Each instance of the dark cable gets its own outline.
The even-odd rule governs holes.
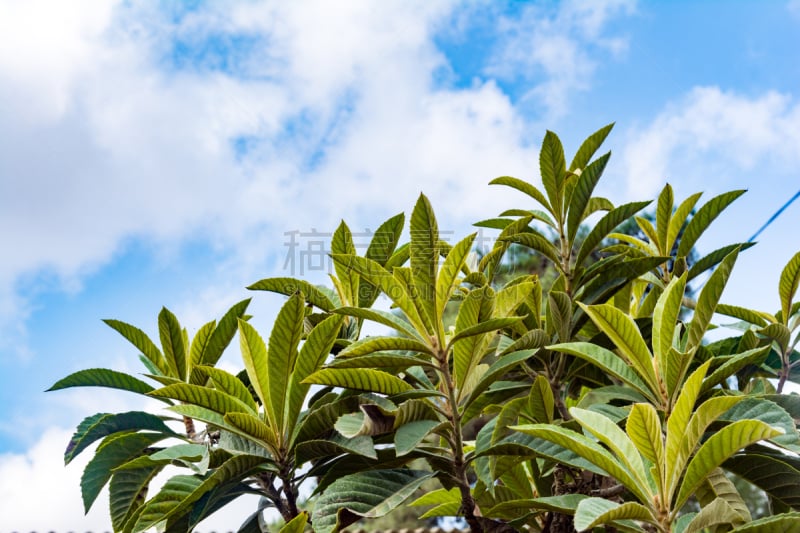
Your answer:
[[[747,242],[753,242],[757,236],[767,228],[782,212],[800,196],[800,190],[798,190],[793,197],[789,199],[786,203],[771,216],[764,225],[760,228],[749,238]]]

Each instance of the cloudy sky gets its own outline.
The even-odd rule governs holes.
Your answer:
[[[390,215],[409,210],[421,190],[431,198],[442,230],[464,235],[473,222],[512,207],[530,207],[523,196],[485,184],[499,174],[537,180],[537,148],[547,128],[559,132],[570,154],[584,137],[609,121],[617,124],[606,145],[614,154],[599,192],[617,202],[651,198],[669,181],[680,199],[701,190],[707,198],[733,188],[749,189],[698,244],[702,251],[747,239],[800,188],[800,2],[637,2],[630,0],[571,2],[423,1],[257,2],[37,0],[0,0],[0,373],[0,533],[16,530],[100,530],[109,526],[103,501],[85,518],[79,502],[80,462],[64,469],[61,454],[76,423],[93,412],[139,408],[137,398],[95,390],[43,393],[55,380],[78,369],[97,366],[139,372],[134,351],[100,319],[117,317],[157,336],[156,317],[162,305],[171,308],[191,332],[249,294],[243,287],[263,277],[294,274],[322,280],[319,257],[298,252],[317,249],[343,217],[356,232],[367,233]],[[777,277],[782,267],[799,248],[800,201],[792,205],[760,235],[758,247],[742,255],[724,300],[770,311],[778,309]],[[252,307],[255,324],[266,331],[281,298],[257,292]],[[205,528],[232,528],[228,517]],[[238,354],[228,353],[224,363],[235,369]]]

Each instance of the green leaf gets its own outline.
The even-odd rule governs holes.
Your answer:
[[[780,435],[783,432],[757,420],[740,420],[725,427],[714,434],[702,445],[688,465],[675,503],[673,508],[680,508],[693,493],[710,472],[739,450],[753,443]]]
[[[549,423],[553,421],[555,399],[550,384],[545,376],[538,374],[532,385],[528,400],[528,409],[536,422],[543,423]]]
[[[303,380],[321,368],[332,349],[344,320],[343,316],[330,316],[315,326],[308,335],[300,350],[295,367],[292,372],[289,390],[289,400],[287,406],[286,428],[294,428],[296,425],[310,388]]]
[[[528,195],[552,213],[553,210],[545,196],[540,190],[533,185],[520,179],[508,176],[504,176],[493,179],[489,184],[492,185],[496,184],[505,185],[516,189]]]
[[[367,309],[352,307],[342,307],[332,311],[335,313],[373,321],[391,328],[408,337],[420,339],[419,335],[410,323],[399,316],[395,314],[377,309]]]
[[[743,523],[744,519],[727,501],[721,498],[716,498],[709,504],[703,507],[700,511],[689,523],[683,533],[694,533],[705,529],[720,525],[734,525]]]
[[[467,380],[473,370],[483,357],[486,344],[486,335],[479,334],[464,337],[451,343],[453,354],[453,375],[457,389],[462,391]],[[455,329],[459,332],[466,331],[487,320],[492,319],[495,297],[493,289],[488,286],[471,290],[461,303],[456,320]]]
[[[79,370],[58,381],[46,391],[54,391],[73,387],[96,386],[124,390],[141,394],[146,394],[155,389],[152,386],[134,377],[124,373],[108,369],[98,368]]]
[[[405,455],[414,450],[433,429],[440,425],[440,422],[435,420],[420,420],[405,424],[396,429],[394,438],[395,448],[397,456]]]
[[[590,497],[580,501],[575,512],[574,525],[576,530],[585,531],[604,524],[611,524],[616,521],[629,519],[657,523],[656,517],[646,507],[636,502],[628,502],[621,504],[597,497]]]
[[[178,436],[160,418],[149,413],[138,411],[133,411],[115,414],[99,413],[86,418],[79,424],[68,445],[64,455],[65,464],[69,464],[78,454],[95,441],[115,433],[136,430],[149,430],[167,435]]]
[[[425,344],[417,340],[403,337],[366,337],[348,346],[337,355],[340,357],[356,357],[384,351],[411,351],[428,355],[432,355],[431,348]]]
[[[359,285],[359,276],[351,270],[338,263],[335,263],[336,276],[335,280],[341,285],[340,296],[343,302],[347,302],[351,304],[356,304],[358,295]],[[332,236],[331,245],[331,253],[335,254],[356,255],[356,249],[352,237],[351,231],[344,221],[341,222]]]
[[[273,428],[264,423],[259,417],[249,413],[241,412],[230,412],[225,414],[223,419],[226,424],[240,431],[242,435],[247,435],[252,439],[257,440],[270,445],[277,443],[278,439]]]
[[[258,411],[258,406],[249,390],[239,378],[223,370],[214,367],[206,366],[197,366],[193,371],[211,380],[215,388],[239,400],[249,408],[249,412],[255,415]]]
[[[795,453],[800,453],[800,442],[794,419],[787,411],[777,404],[764,398],[750,397],[744,397],[742,401],[738,402],[718,418],[724,421],[732,421],[748,419],[761,421],[775,428],[781,429],[783,434],[771,440],[771,442]]]
[[[536,251],[542,254],[552,261],[557,266],[561,266],[561,259],[558,251],[551,241],[545,237],[540,233],[535,230],[530,232],[521,232],[505,237],[500,238],[501,241],[523,245]]]
[[[676,209],[669,222],[666,241],[663,244],[664,248],[671,251],[680,232],[686,223],[697,201],[701,197],[702,193],[695,193],[684,200]]]
[[[632,440],[612,420],[600,413],[573,407],[568,412],[579,422],[584,429],[593,435],[610,449],[622,463],[638,484],[640,492],[647,494],[651,500],[654,490],[648,483],[644,464],[637,448]]]
[[[576,153],[569,167],[570,172],[579,169],[584,169],[596,152],[600,147],[614,127],[614,123],[611,123],[601,128],[585,139]]]
[[[143,453],[146,448],[169,436],[162,433],[138,433],[124,433],[110,436],[103,441],[96,451],[94,456],[85,467],[81,479],[81,489],[85,512],[88,512],[102,489],[111,477],[113,469],[127,462],[131,459]]]
[[[739,516],[735,522],[748,522],[752,519],[748,508],[733,482],[727,477],[721,468],[716,468],[708,475],[706,479],[699,487],[695,495],[701,506],[705,506],[717,499],[725,501],[734,511]]]
[[[276,277],[263,279],[247,287],[250,290],[260,290],[274,292],[288,296],[292,295],[299,291],[303,294],[307,302],[326,312],[331,312],[336,306],[325,293],[315,286],[307,281],[288,277]]]
[[[183,402],[207,408],[221,414],[229,412],[245,412],[249,410],[249,406],[237,398],[221,391],[203,386],[195,385],[184,383],[178,383],[155,390],[148,394],[151,396],[174,399]]]
[[[658,396],[660,392],[659,380],[656,375],[651,354],[636,324],[632,318],[610,304],[590,306],[581,305],[582,309],[589,315],[592,320],[614,343],[636,372],[650,388],[654,395]]]
[[[230,343],[238,329],[238,319],[245,317],[245,313],[251,300],[248,298],[237,303],[231,307],[219,321],[210,336],[205,346],[200,359],[200,364],[211,366],[215,365],[224,351]]]
[[[413,389],[408,383],[393,375],[382,371],[370,369],[352,369],[328,368],[317,371],[302,381],[303,383],[325,385],[380,393],[390,395],[402,393]]]
[[[313,519],[315,531],[319,533],[337,533],[362,518],[376,518],[387,514],[401,504],[415,492],[433,474],[426,472],[403,469],[367,471],[345,476],[336,480],[327,487],[316,503]]]
[[[630,366],[621,358],[612,352],[598,345],[586,342],[574,342],[547,346],[550,350],[574,355],[595,365],[609,374],[621,380],[632,387],[638,392],[655,403],[659,403],[657,398],[653,394],[648,386]]]
[[[677,256],[687,257],[697,241],[702,234],[719,214],[729,205],[746,191],[744,190],[737,190],[724,193],[711,199],[698,210],[688,223],[680,240],[677,252]]]
[[[352,437],[344,437],[338,434],[331,435],[331,437],[324,439],[304,441],[298,444],[295,449],[295,461],[297,465],[301,465],[306,462],[321,458],[328,459],[345,454],[352,455],[357,455],[377,460],[377,456],[373,440],[369,435],[359,435]]]
[[[581,265],[596,247],[600,244],[602,240],[618,226],[650,203],[651,202],[633,202],[614,208],[601,218],[583,241],[576,257],[576,265]]]
[[[348,368],[352,369],[365,368],[399,369],[404,370],[414,366],[421,366],[431,368],[436,368],[436,366],[428,360],[413,356],[390,353],[379,353],[369,355],[356,357],[338,358],[332,361],[327,368]]]
[[[156,366],[162,374],[168,374],[168,366],[161,352],[147,335],[143,331],[136,327],[121,321],[110,319],[105,319],[102,321],[119,333],[135,346],[152,364]]]
[[[661,428],[661,422],[655,408],[651,404],[635,403],[632,407],[626,423],[626,432],[630,439],[641,454],[649,461],[654,464],[659,490],[662,494],[666,479],[666,474],[664,470],[664,439]]]
[[[733,529],[731,533],[796,533],[800,532],[800,512],[791,512],[767,517],[754,521]]]
[[[460,241],[449,252],[439,272],[438,278],[436,281],[436,302],[435,313],[437,320],[444,315],[444,310],[452,295],[458,283],[457,277],[464,266],[472,245],[477,233],[473,233]]]
[[[649,501],[649,495],[625,467],[604,448],[592,440],[579,433],[559,426],[544,424],[512,426],[510,429],[549,441],[574,453],[598,467],[602,471],[614,477],[642,501]]]
[[[546,192],[556,220],[561,224],[564,199],[564,187],[566,168],[564,152],[563,147],[557,135],[548,130],[545,135],[539,155],[539,163],[543,186]]]
[[[691,352],[699,347],[703,337],[709,325],[738,255],[738,250],[735,250],[722,261],[706,283],[698,298],[693,317],[688,329],[687,351]]]
[[[741,369],[749,365],[759,365],[769,354],[770,350],[770,346],[765,346],[761,348],[757,348],[732,356],[726,361],[714,370],[705,380],[700,392],[706,392],[718,384],[723,382],[735,374]]]
[[[667,395],[672,396],[674,383],[670,383],[666,378],[669,364],[668,359],[672,347],[676,324],[680,314],[682,299],[685,291],[686,281],[686,275],[677,278],[673,278],[658,299],[653,313],[652,340],[653,350],[661,378],[667,388]]]
[[[723,467],[763,490],[771,497],[796,510],[800,510],[800,460],[779,451],[761,446],[756,446],[750,448],[742,453],[734,455],[723,463]]]
[[[461,500],[460,491],[456,486],[448,490],[444,488],[438,489],[424,494],[412,502],[407,505],[411,506],[415,506],[438,505],[456,502],[460,504]]]
[[[582,494],[564,494],[564,495],[505,501],[498,504],[492,507],[486,512],[487,516],[495,516],[499,513],[516,510],[529,510],[533,509],[543,511],[548,511],[563,514],[572,515],[580,502],[589,497]]]
[[[284,525],[279,531],[279,533],[303,533],[305,528],[308,523],[309,516],[306,511],[302,511],[295,517]]]
[[[672,242],[668,243],[668,237],[669,223],[672,216],[674,201],[673,189],[668,182],[659,194],[656,212],[656,224],[658,240],[657,242],[660,243],[660,254],[670,254],[672,246]],[[668,244],[670,248],[666,248]]]
[[[602,175],[611,154],[608,152],[584,168],[588,161],[579,161],[582,165],[579,167],[572,167],[571,171],[581,168],[583,170],[578,178],[570,201],[567,224],[568,230],[568,238],[569,242],[574,242],[581,223],[585,217],[585,212],[597,183]],[[572,164],[576,164],[575,159]]]
[[[176,461],[186,463],[195,463],[201,461],[209,452],[207,445],[201,444],[186,443],[174,445],[152,453],[148,455],[143,455],[135,458],[114,469],[115,474],[125,470],[133,470],[158,466],[165,466]]]
[[[413,283],[417,291],[416,298],[424,312],[428,333],[436,332],[436,325],[441,321],[436,312],[436,285],[439,237],[437,224],[433,210],[427,197],[421,194],[412,212],[410,223],[410,258]]]
[[[150,483],[155,476],[163,469],[163,465],[152,466],[115,472],[112,476],[109,485],[109,511],[114,531],[122,531],[128,521],[140,507],[144,504]]]
[[[782,271],[779,283],[779,292],[781,303],[783,323],[787,325],[791,314],[791,309],[794,297],[800,282],[800,252],[798,252],[789,261]]]
[[[473,336],[495,331],[509,327],[522,321],[525,317],[508,317],[504,318],[496,318],[483,321],[459,331],[458,330],[449,342],[452,346],[456,341]]]
[[[356,271],[362,278],[379,287],[384,294],[389,297],[396,306],[400,308],[417,331],[426,335],[428,331],[407,287],[400,279],[389,272],[376,262],[362,257],[351,255],[342,255],[332,254],[333,262],[339,262]],[[393,269],[397,272],[398,268]]]
[[[189,511],[191,506],[211,490],[233,480],[241,479],[265,461],[262,457],[246,455],[234,455],[205,479],[193,476],[175,476],[169,480],[158,494],[146,504],[134,527],[134,531],[144,531],[167,519],[175,519]]]
[[[763,327],[768,324],[769,317],[757,311],[741,307],[724,304],[718,304],[715,312],[721,314],[737,318],[743,321],[748,322],[757,326]]]
[[[170,376],[179,378],[180,380],[185,381],[187,376],[187,354],[181,327],[177,319],[165,306],[159,314],[158,320],[160,337],[164,355],[168,366],[170,369]]]
[[[242,357],[250,383],[263,406],[272,426],[279,427],[276,421],[275,414],[272,410],[273,403],[270,398],[270,384],[267,349],[263,339],[254,327],[240,318],[238,324]],[[244,409],[231,409],[231,411],[244,411]]]
[[[216,321],[212,320],[204,325],[198,330],[193,339],[190,346],[189,357],[189,366],[190,372],[195,366],[199,365],[204,351],[205,350],[211,335],[216,326]]]
[[[270,409],[273,415],[274,427],[286,433],[289,428],[285,426],[290,383],[298,355],[298,347],[304,332],[304,298],[299,293],[290,297],[280,310],[273,326],[269,340],[269,345],[267,355],[267,371],[269,392]]]
[[[714,267],[728,255],[735,250],[743,251],[757,244],[753,242],[746,242],[744,243],[736,243],[722,247],[704,256],[696,261],[690,268],[688,272],[688,281],[692,280],[702,273]]]

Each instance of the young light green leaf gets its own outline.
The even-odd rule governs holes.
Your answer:
[[[695,193],[684,200],[676,209],[669,222],[666,241],[663,244],[665,249],[671,251],[673,248],[680,232],[686,223],[696,203],[703,193]]]
[[[673,278],[658,299],[653,312],[652,339],[653,350],[662,383],[667,386],[667,394],[671,396],[672,392],[666,378],[668,372],[668,358],[672,347],[676,324],[679,317],[686,284],[686,275],[677,278]]]
[[[302,381],[302,383],[325,385],[380,393],[390,395],[402,393],[413,389],[410,385],[398,377],[383,371],[368,369],[357,369],[327,368],[315,372]]]
[[[611,154],[608,152],[587,166],[582,167],[582,172],[578,178],[569,203],[567,224],[568,232],[567,237],[570,242],[574,241],[581,223],[584,219],[586,215],[586,210],[596,185],[602,175]],[[577,161],[573,160],[573,164]]]
[[[653,365],[653,359],[647,346],[635,322],[628,316],[610,304],[587,306],[580,304],[583,309],[600,329],[604,333],[611,339],[623,355],[650,389],[655,397],[661,395],[660,384]]]
[[[118,320],[108,319],[102,321],[119,333],[135,346],[162,374],[168,374],[168,365],[161,352],[152,341],[142,330],[124,322]]]
[[[267,349],[264,341],[256,329],[246,321],[239,319],[239,334],[242,357],[249,380],[261,403],[265,407],[265,411],[272,427],[279,427],[276,420],[275,414],[272,409],[273,403],[270,398],[270,382]],[[237,411],[237,409],[230,410]]]
[[[714,434],[702,445],[688,465],[675,502],[673,508],[680,508],[693,493],[710,472],[739,450],[751,444],[780,435],[783,431],[756,420],[740,420],[725,427]]]
[[[593,435],[610,449],[622,463],[637,482],[642,493],[648,494],[651,500],[656,488],[651,486],[648,482],[645,468],[640,454],[633,442],[624,431],[617,426],[612,420],[602,414],[592,411],[573,407],[568,412],[579,422],[584,429]]]
[[[303,294],[307,302],[317,307],[323,311],[329,312],[333,310],[336,306],[326,294],[317,287],[307,281],[288,277],[276,277],[263,279],[247,287],[248,290],[260,290],[274,292],[288,296],[292,295],[299,291]]]
[[[779,283],[779,293],[781,301],[782,317],[784,324],[788,324],[791,313],[791,309],[794,297],[797,291],[798,285],[800,282],[800,252],[797,252],[790,260],[782,270]]]
[[[688,223],[678,245],[677,256],[687,257],[697,241],[717,216],[729,205],[746,191],[744,190],[736,190],[721,194],[711,199],[698,210]]]
[[[410,259],[413,284],[418,292],[415,296],[424,312],[429,333],[434,333],[440,320],[436,312],[436,285],[439,237],[437,224],[433,210],[427,197],[421,194],[412,212],[410,223]]]
[[[308,523],[309,516],[306,511],[302,511],[295,517],[288,522],[280,529],[278,533],[303,533],[305,528]]]
[[[661,422],[655,409],[652,405],[643,403],[636,403],[632,407],[626,423],[626,432],[632,442],[641,454],[654,465],[656,474],[656,482],[662,494],[666,482],[664,459],[664,439],[661,428]]]
[[[569,167],[570,172],[579,169],[584,169],[596,152],[600,147],[614,127],[614,123],[611,123],[601,128],[585,139],[576,153]]]
[[[593,464],[606,473],[614,477],[642,501],[649,501],[648,493],[622,464],[604,448],[592,440],[577,432],[558,426],[546,424],[512,426],[510,429],[549,441],[574,453]]]
[[[564,192],[564,186],[566,175],[566,166],[563,146],[556,134],[548,130],[545,135],[539,155],[539,160],[542,182],[550,204],[553,210],[553,214],[559,224],[563,222]]]
[[[229,345],[238,329],[238,320],[245,317],[245,313],[250,303],[251,299],[247,298],[233,305],[219,321],[210,336],[203,350],[200,360],[200,364],[211,366],[215,366],[224,351]]]
[[[164,354],[167,364],[170,369],[170,376],[185,381],[187,376],[187,359],[186,348],[180,325],[174,314],[164,307],[159,314],[158,321],[159,329],[159,333]]]
[[[229,412],[246,412],[250,409],[248,404],[222,391],[203,386],[189,384],[187,383],[177,383],[155,390],[148,394],[151,396],[169,398],[210,409],[218,413],[223,414]]]
[[[738,255],[738,249],[727,256],[718,266],[704,286],[698,298],[694,313],[688,331],[687,351],[692,352],[700,346],[702,339],[710,323]]]
[[[597,366],[606,372],[627,384],[654,403],[660,402],[650,389],[650,388],[625,361],[614,353],[596,344],[585,342],[573,342],[548,346],[547,348],[553,351],[571,354],[581,358]]]
[[[249,407],[248,411],[254,414],[258,412],[258,407],[250,392],[243,382],[233,375],[223,370],[214,367],[206,366],[198,366],[193,370],[193,374],[199,374],[212,381],[214,388],[236,398]]]
[[[591,497],[580,501],[575,512],[574,525],[577,531],[586,531],[601,525],[609,525],[618,520],[626,520],[626,519],[656,523],[657,521],[652,512],[642,505],[636,502],[628,502],[621,504],[603,498]]]
[[[473,233],[462,240],[453,247],[449,252],[440,270],[436,284],[436,303],[435,312],[437,317],[443,317],[445,307],[449,301],[457,285],[457,276],[464,266],[474,240],[477,234]]]
[[[376,352],[393,351],[411,351],[430,355],[432,354],[431,347],[415,339],[402,337],[365,337],[353,343],[348,346],[339,353],[339,357],[356,357],[371,354]]]
[[[376,309],[370,309],[351,307],[342,307],[332,311],[335,313],[373,321],[391,328],[407,337],[421,340],[419,335],[408,321],[393,313]]]
[[[199,365],[204,351],[207,345],[212,333],[216,326],[216,321],[212,320],[204,325],[198,330],[193,339],[190,346],[189,357],[189,366],[190,372],[195,366]]]
[[[270,335],[267,356],[267,368],[270,408],[273,414],[276,427],[286,432],[287,428],[285,424],[290,383],[298,355],[298,347],[304,332],[304,298],[299,293],[290,297],[280,310],[276,319]]]
[[[516,189],[526,194],[535,200],[549,212],[553,213],[553,210],[549,202],[543,193],[533,185],[520,179],[506,176],[496,178],[489,182],[490,185],[498,184],[508,186]]]
[[[601,242],[605,237],[624,221],[649,204],[651,202],[633,202],[616,207],[601,218],[583,241],[576,257],[576,265],[581,265],[591,253]]]

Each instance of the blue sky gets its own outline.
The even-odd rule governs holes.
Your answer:
[[[393,214],[410,209],[420,190],[430,196],[442,229],[463,235],[474,221],[526,204],[522,196],[485,185],[499,174],[537,179],[537,149],[546,128],[558,132],[571,152],[583,137],[610,121],[617,124],[606,145],[614,152],[600,191],[616,203],[653,197],[668,180],[680,199],[701,190],[706,198],[733,188],[749,189],[698,244],[704,250],[746,239],[800,188],[800,70],[798,1],[555,2],[423,1],[184,2],[0,1],[0,247],[0,469],[0,529],[100,529],[108,525],[102,503],[86,518],[79,509],[79,464],[63,469],[60,455],[75,424],[94,411],[138,408],[137,399],[102,391],[43,393],[55,380],[77,369],[100,366],[138,372],[134,352],[100,320],[117,317],[155,334],[160,306],[169,306],[192,332],[242,298],[253,296],[254,323],[266,331],[281,300],[275,295],[247,292],[243,287],[263,277],[285,274],[290,232],[317,233],[321,237],[302,237],[301,247],[325,238],[343,217],[355,231],[368,231]],[[790,207],[760,236],[758,247],[742,255],[724,298],[731,303],[768,310],[777,309],[777,275],[799,246],[800,201]],[[41,514],[42,486],[53,512]],[[233,350],[224,361],[234,369],[238,360]],[[312,270],[309,277],[322,282],[324,271]]]

